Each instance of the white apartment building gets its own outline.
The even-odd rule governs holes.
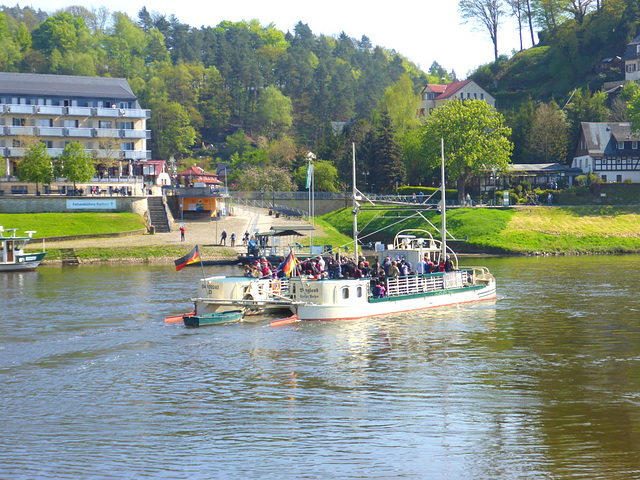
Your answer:
[[[104,159],[106,164],[120,164],[120,170],[131,171],[135,162],[152,158],[146,146],[150,136],[146,123],[150,116],[150,110],[141,108],[126,79],[113,78],[12,73],[0,72],[0,156],[5,159],[6,175],[10,179],[15,176],[19,161],[23,157],[26,150],[25,146],[34,138],[46,144],[49,155],[55,157],[61,154],[66,144],[76,141],[84,145],[97,161]]]

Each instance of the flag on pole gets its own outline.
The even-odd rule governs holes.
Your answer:
[[[174,261],[176,268],[176,272],[181,270],[184,266],[195,263],[200,261],[199,248],[197,244],[193,250],[186,255]]]
[[[293,253],[293,251],[290,251],[290,252],[286,259],[282,268],[283,273],[284,272],[287,277],[290,277],[294,271],[296,266],[299,262],[298,260]]]
[[[306,185],[305,189],[309,189],[312,183],[312,178],[314,169],[314,165],[310,163],[309,163],[307,167],[307,172]]]

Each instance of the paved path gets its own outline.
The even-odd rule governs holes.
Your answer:
[[[180,242],[180,232],[176,224],[175,230],[169,233],[158,233],[154,235],[147,234],[121,237],[99,238],[54,242],[47,242],[47,248],[117,247],[161,245],[183,245],[191,248],[197,244],[204,247],[214,247],[219,246],[220,234],[224,228],[227,232],[227,249],[230,249],[230,236],[232,232],[236,233],[236,249],[237,253],[246,252],[246,248],[242,244],[242,237],[246,230],[253,232],[257,229],[261,232],[268,231],[272,225],[309,225],[306,221],[296,219],[276,218],[267,214],[268,210],[252,207],[236,207],[234,209],[234,216],[224,218],[218,221],[200,220],[185,220],[185,242]]]

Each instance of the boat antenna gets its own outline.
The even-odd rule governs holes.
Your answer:
[[[200,246],[196,245],[196,249],[198,254],[199,261],[202,269],[202,273],[203,277],[202,276],[203,282],[204,282],[206,278],[205,272],[203,264],[202,257],[200,253],[199,247]]]
[[[352,211],[354,220],[353,223],[353,230],[354,252],[354,258],[357,265],[358,259],[358,247],[357,238],[358,234],[357,225],[357,216],[360,205],[357,201],[360,197],[357,195],[356,178],[356,170],[355,147],[355,142],[352,142],[352,191],[353,209]]]
[[[441,209],[442,221],[441,241],[442,249],[442,261],[446,261],[446,249],[447,251],[446,242],[446,210],[445,187],[445,168],[444,145],[444,140],[445,139],[441,138],[441,195],[442,205]]]

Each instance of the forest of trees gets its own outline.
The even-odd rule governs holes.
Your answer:
[[[422,137],[432,130],[431,120],[416,118],[420,90],[427,84],[456,81],[455,71],[448,72],[435,61],[425,73],[399,53],[373,45],[366,36],[356,40],[343,32],[336,37],[316,35],[301,21],[288,33],[257,21],[223,22],[214,27],[193,28],[178,19],[142,8],[136,18],[102,8],[91,10],[76,6],[53,12],[16,7],[2,7],[0,14],[0,70],[4,71],[127,78],[142,107],[151,109],[152,150],[154,158],[175,159],[181,167],[196,163],[208,170],[223,162],[231,167],[233,183],[244,189],[258,185],[282,189],[304,188],[303,168],[309,151],[318,158],[316,173],[324,175],[320,189],[338,190],[350,184],[351,143],[357,144],[358,184],[368,190],[391,191],[401,184],[430,185],[439,156]],[[575,82],[571,102],[565,104],[566,91],[556,96],[521,87],[517,101],[506,101],[497,122],[503,124],[512,146],[500,142],[515,162],[566,161],[581,121],[626,118],[624,99],[614,103],[605,94]],[[586,25],[625,23],[615,40],[622,45],[630,39],[639,7],[636,0],[563,1],[539,0],[463,0],[459,8],[494,2],[518,15],[519,25],[529,25],[532,39],[534,25],[544,30],[547,56],[566,45],[558,40]],[[478,67],[471,77],[499,97],[501,85],[516,82],[518,61],[525,51],[510,58],[499,57],[491,64]],[[582,4],[585,15],[571,14],[569,4]],[[549,17],[546,7],[568,4]],[[465,18],[477,21],[470,9]],[[623,23],[621,9],[629,16]],[[540,44],[528,52],[540,52]]]

